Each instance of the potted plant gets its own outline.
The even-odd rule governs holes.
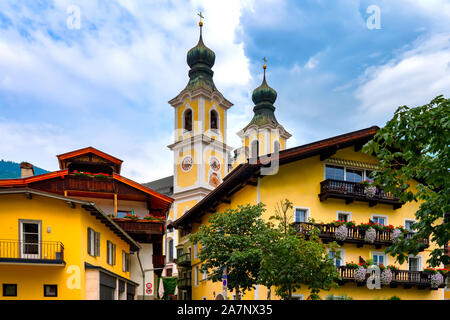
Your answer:
[[[347,238],[348,234],[348,230],[347,226],[343,225],[342,225],[338,227],[335,232],[335,238],[339,241],[345,241]]]
[[[345,225],[349,228],[355,228],[356,225],[354,221],[348,221],[350,222],[346,222]]]
[[[430,267],[426,267],[424,270],[424,272],[425,272],[432,275],[437,274],[437,273],[436,269]]]
[[[382,285],[389,285],[391,282],[393,278],[393,274],[391,270],[388,268],[384,268],[384,270],[382,270],[380,277],[380,281]]]
[[[445,268],[441,268],[436,270],[444,276],[447,275],[447,274],[450,270],[449,270]]]
[[[439,272],[434,273],[436,274],[431,274],[430,280],[431,288],[437,288],[443,284],[444,283],[444,279],[443,275]]]
[[[377,233],[375,229],[373,228],[369,228],[365,233],[365,234],[364,238],[366,242],[370,243],[374,243],[376,239]]]
[[[395,228],[391,233],[391,239],[394,243],[395,242],[401,241],[402,237],[404,234],[403,230],[399,228]]]
[[[365,281],[366,277],[366,268],[365,268],[361,266],[354,272],[354,275],[355,281],[359,283],[360,284]]]
[[[373,185],[371,181],[367,179],[367,180],[361,182],[362,185],[364,185],[364,193],[367,197],[372,198],[376,195],[377,189],[378,188],[374,185]]]
[[[352,261],[349,263],[347,261],[346,266],[348,269],[353,269],[355,270],[358,269],[359,265],[358,267],[358,264],[357,264]]]
[[[135,214],[133,208],[130,213],[129,211],[124,217],[124,218],[134,220],[138,220],[141,218]]]

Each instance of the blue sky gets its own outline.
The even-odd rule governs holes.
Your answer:
[[[204,43],[216,52],[216,63],[213,69],[216,86],[235,105],[229,110],[228,143],[237,148],[240,142],[235,133],[245,126],[252,117],[251,91],[261,83],[263,56],[268,58],[267,81],[278,93],[276,116],[280,122],[293,136],[288,143],[290,147],[374,125],[383,126],[399,105],[418,106],[426,103],[439,94],[450,96],[450,0],[284,1],[280,0],[204,1],[65,0],[25,2],[2,0],[0,7],[0,158],[16,161],[28,161],[47,170],[58,170],[55,155],[88,146],[93,146],[124,160],[123,175],[143,183],[172,173],[172,154],[166,146],[172,143],[173,112],[167,101],[177,95],[187,83],[186,53],[198,40],[197,13],[200,9],[205,16]],[[380,29],[368,29],[367,22],[373,13],[366,10],[374,4],[380,9]],[[80,28],[69,28],[68,21],[73,15],[70,7],[80,8]]]

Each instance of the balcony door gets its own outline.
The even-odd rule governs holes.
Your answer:
[[[19,220],[19,240],[20,254],[20,258],[27,259],[40,259],[41,255],[41,221],[35,221]]]

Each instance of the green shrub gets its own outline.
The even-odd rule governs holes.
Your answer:
[[[175,289],[177,285],[177,277],[162,277],[163,281],[164,291],[164,295],[161,300],[167,300],[169,299],[169,295],[173,295],[175,291]],[[158,298],[159,296],[159,285],[160,281],[158,278],[155,294]]]

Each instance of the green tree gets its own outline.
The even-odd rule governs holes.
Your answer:
[[[253,205],[248,204],[234,209],[227,209],[222,213],[216,213],[210,216],[207,224],[201,226],[198,232],[190,236],[190,241],[195,244],[200,242],[202,249],[199,253],[199,258],[202,264],[201,271],[208,271],[208,277],[214,282],[221,281],[223,268],[226,267],[227,273],[228,289],[231,291],[235,290],[239,300],[240,294],[252,288],[256,283],[260,267],[260,263],[262,254],[261,245],[261,240],[267,233],[266,227],[264,221],[260,219],[261,215],[265,210],[263,204]]]
[[[439,95],[429,103],[423,106],[412,108],[405,106],[399,107],[390,121],[376,133],[373,139],[364,146],[363,151],[369,154],[373,154],[379,159],[379,167],[373,174],[375,183],[381,186],[404,202],[418,201],[422,202],[419,209],[415,214],[417,222],[411,226],[418,232],[410,239],[403,239],[385,250],[402,263],[406,260],[408,253],[416,254],[423,248],[419,240],[429,237],[439,246],[431,252],[430,258],[427,262],[432,266],[438,266],[441,262],[445,265],[450,263],[450,258],[445,253],[443,247],[450,239],[450,232],[449,219],[444,219],[444,215],[450,213],[450,172],[449,148],[450,144],[450,100]],[[414,178],[418,183],[416,189],[410,184]]]
[[[268,236],[264,237],[264,242],[262,248],[263,254],[261,264],[261,269],[259,275],[259,283],[269,287],[275,286],[277,295],[286,300],[291,299],[293,291],[300,289],[302,284],[307,285],[311,292],[311,296],[316,297],[321,289],[328,290],[333,287],[337,286],[338,273],[333,261],[329,256],[327,250],[328,249],[339,258],[339,254],[336,250],[338,247],[336,243],[331,244],[327,246],[320,241],[317,228],[308,229],[308,239],[301,234],[297,234],[291,224],[293,220],[292,209],[292,204],[287,198],[277,204],[274,216],[270,217],[270,220],[275,220],[276,224],[270,222],[267,224]]]

